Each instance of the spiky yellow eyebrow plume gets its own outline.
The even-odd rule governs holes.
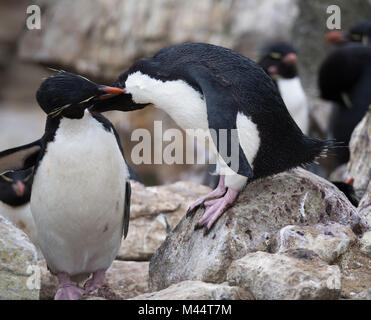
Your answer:
[[[68,105],[64,105],[64,106],[53,109],[48,115],[48,116],[55,117],[59,115],[62,111],[72,105],[70,104],[66,104]]]

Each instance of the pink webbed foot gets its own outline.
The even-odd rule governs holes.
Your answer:
[[[85,289],[85,293],[90,293],[97,290],[98,289],[104,284],[105,280],[105,276],[106,270],[99,270],[95,272],[94,271],[92,278],[88,280],[85,284],[84,289]]]
[[[84,293],[84,290],[78,287],[76,283],[72,282],[69,275],[65,273],[60,273],[57,275],[59,282],[59,284],[57,292],[54,298],[56,300],[79,300]]]
[[[186,215],[187,217],[191,216],[196,212],[198,208],[204,206],[205,201],[211,199],[220,197],[224,195],[226,191],[225,182],[225,176],[220,176],[220,177],[218,185],[215,190],[214,190],[210,193],[202,197],[197,200],[191,205],[187,211]]]
[[[202,217],[199,221],[195,226],[195,229],[198,229],[204,227],[204,234],[206,235],[211,229],[213,225],[221,215],[225,212],[228,207],[234,203],[238,196],[239,192],[228,187],[228,190],[223,197],[205,202],[206,209]]]

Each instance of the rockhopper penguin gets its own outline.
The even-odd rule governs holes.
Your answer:
[[[120,247],[122,236],[126,237],[128,231],[130,203],[130,186],[128,169],[123,156],[118,136],[110,122],[106,118],[86,110],[97,99],[108,99],[122,92],[122,89],[98,85],[80,76],[66,72],[60,72],[44,80],[37,92],[37,100],[42,109],[48,114],[45,133],[41,139],[27,145],[0,152],[0,172],[11,169],[18,170],[35,165],[31,199],[31,209],[37,231],[37,239],[50,271],[59,278],[59,287],[54,299],[79,299],[82,294],[96,289],[104,282],[106,269],[110,266]],[[92,274],[92,278],[85,283],[85,290],[78,287],[74,281],[80,281]]]
[[[264,47],[260,55],[259,64],[270,75],[277,86],[284,102],[290,114],[304,134],[307,134],[309,129],[309,105],[297,71],[297,52],[292,46],[286,43],[279,42],[270,44]]]
[[[272,175],[312,161],[327,148],[328,142],[311,138],[304,135],[291,117],[274,83],[261,67],[248,58],[232,50],[210,44],[198,43],[186,43],[163,49],[153,57],[142,59],[136,62],[115,81],[115,86],[123,88],[125,93],[106,101],[96,102],[92,109],[96,111],[119,110],[126,111],[135,110],[153,104],[167,112],[182,129],[194,129],[215,130],[217,134],[211,136],[218,159],[220,178],[217,188],[209,194],[197,200],[188,210],[189,215],[202,205],[206,207],[204,214],[196,227],[205,227],[206,234],[218,218],[235,200],[248,181]],[[232,144],[237,144],[237,154],[238,168],[234,167],[233,162],[228,157]],[[222,128],[230,134],[226,144],[219,138]],[[237,129],[238,135],[232,133],[232,129]]]
[[[343,46],[330,53],[320,66],[318,82],[321,98],[334,102],[329,121],[329,138],[333,138],[347,146],[350,140],[351,135],[355,127],[362,119],[371,103],[371,46],[365,46],[361,44],[355,44],[351,46]],[[341,164],[347,162],[349,158],[349,151],[347,147],[345,148],[340,148],[336,150],[338,163]]]
[[[363,20],[358,23],[349,29],[349,31],[344,32],[336,30],[327,33],[325,36],[325,40],[333,44],[342,46],[343,45],[351,45],[357,43],[361,43],[364,45],[371,45],[371,20]]]
[[[33,168],[28,168],[30,169],[15,171],[7,171],[0,175],[0,215],[2,216],[11,222],[18,228],[23,230],[34,244],[37,245],[35,224],[31,213],[30,204],[31,190],[33,178]]]

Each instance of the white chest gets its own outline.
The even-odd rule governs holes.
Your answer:
[[[25,232],[33,243],[36,244],[36,230],[34,222],[32,216],[30,208],[30,203],[25,204],[17,207],[13,207],[6,204],[0,201],[0,215],[13,223],[17,227]]]
[[[168,113],[179,126],[184,129],[208,129],[206,103],[200,93],[195,90],[183,80],[163,81],[155,79],[138,71],[129,75],[125,84],[126,91],[132,95],[133,99],[136,103],[151,103]]]
[[[125,194],[125,185],[128,174],[127,168],[120,151],[113,133],[107,131],[86,111],[84,118],[78,120],[62,119],[53,142],[49,143],[45,154],[35,174],[31,199],[31,209],[38,232],[38,242],[51,270],[60,270],[73,274],[109,266],[120,245]]]
[[[295,76],[295,78],[290,79],[278,78],[277,83],[278,87],[283,100],[289,112],[295,121],[304,133],[307,133],[308,129],[309,121],[309,112],[307,99],[299,78]]]

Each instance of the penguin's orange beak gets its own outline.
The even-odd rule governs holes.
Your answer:
[[[110,98],[116,96],[125,92],[123,89],[115,87],[104,86],[100,86],[99,89],[103,94],[98,97],[99,100],[102,100]]]
[[[297,55],[294,53],[289,53],[285,55],[282,59],[282,61],[286,64],[290,65],[294,65],[297,61]]]
[[[338,44],[346,42],[347,40],[346,36],[344,32],[334,30],[334,31],[329,32],[325,34],[325,39],[326,41],[331,43]]]
[[[18,182],[12,184],[12,187],[14,191],[18,197],[22,197],[24,194],[25,188],[24,184],[20,181],[16,181]]]

